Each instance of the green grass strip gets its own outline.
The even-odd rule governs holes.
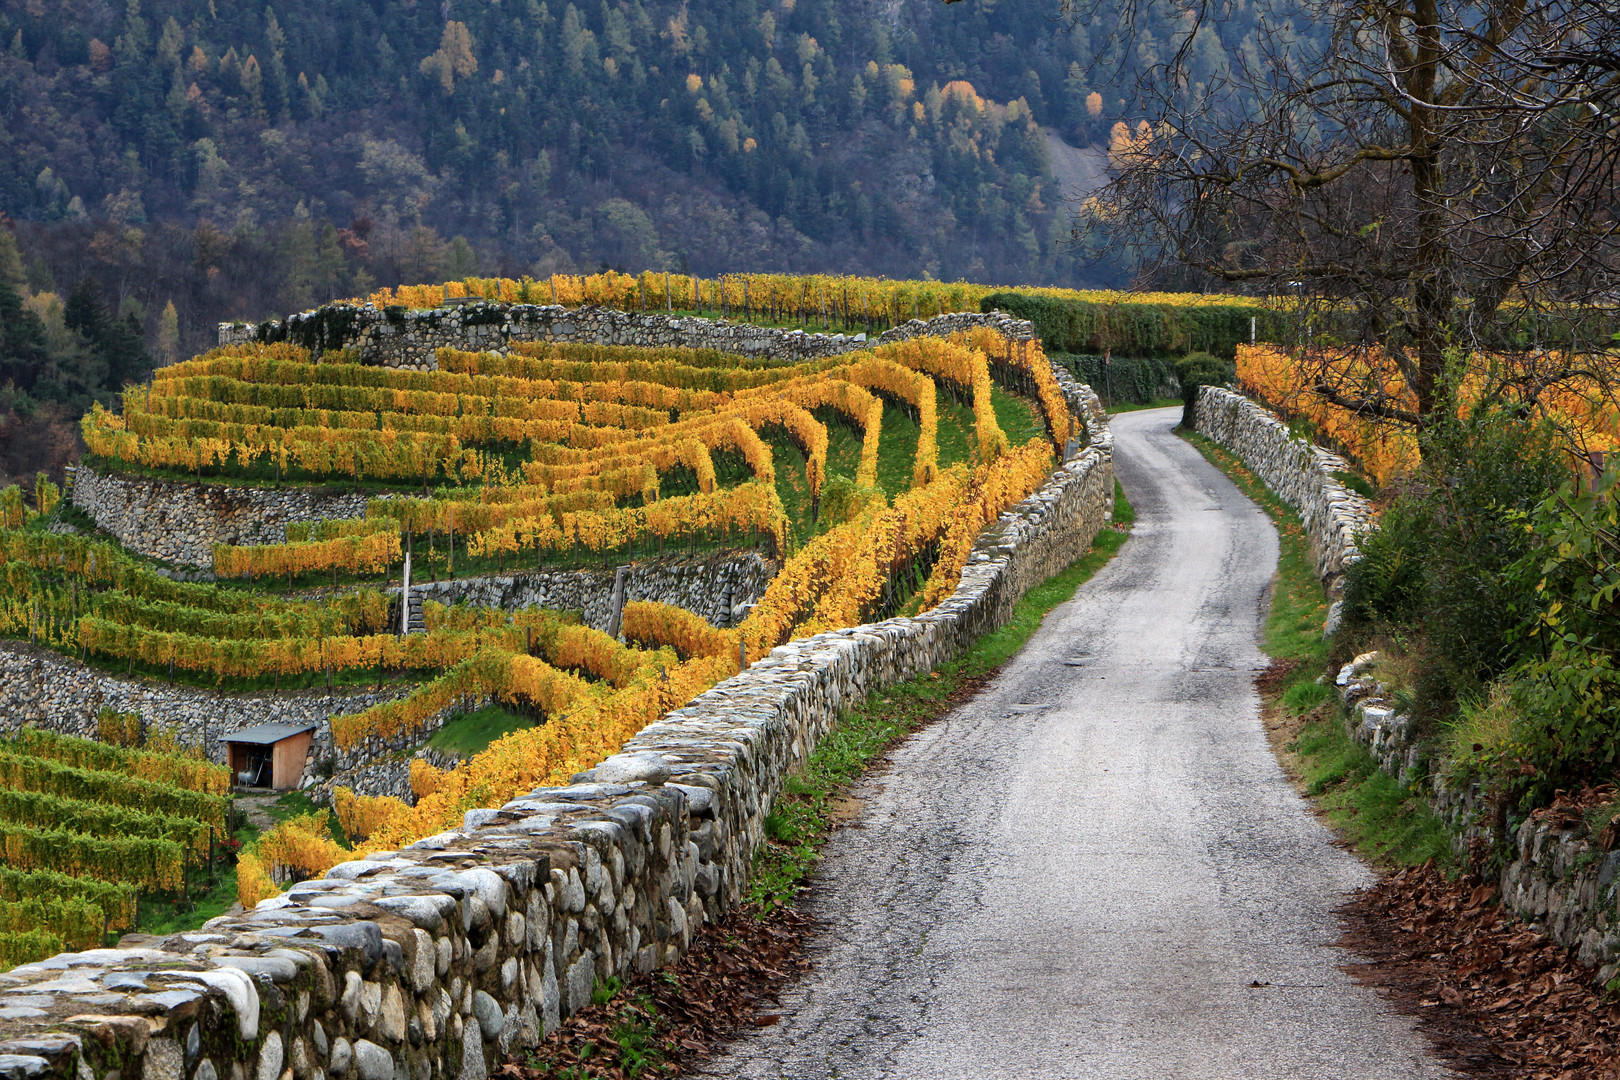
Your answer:
[[[1268,687],[1273,706],[1301,724],[1293,741],[1285,749],[1295,760],[1283,760],[1332,824],[1365,858],[1390,866],[1418,865],[1432,860],[1448,869],[1454,862],[1449,828],[1433,812],[1423,795],[1381,770],[1368,752],[1348,735],[1345,710],[1331,686],[1316,680],[1332,673],[1328,663],[1328,644],[1321,631],[1329,602],[1315,568],[1301,519],[1232,453],[1202,435],[1183,432],[1183,436],[1272,518],[1280,538],[1279,566],[1265,628],[1266,650],[1274,660],[1290,666],[1285,677]]]
[[[1088,553],[1023,596],[1007,623],[979,639],[963,656],[928,673],[871,694],[865,702],[846,713],[821,740],[803,768],[788,777],[765,826],[769,840],[754,856],[749,898],[766,911],[791,904],[812,870],[830,833],[832,803],[884,751],[901,738],[941,716],[985,682],[1028,641],[1050,610],[1073,597],[1077,588],[1108,562],[1125,542],[1135,514],[1117,482],[1114,524],[1100,531]]]

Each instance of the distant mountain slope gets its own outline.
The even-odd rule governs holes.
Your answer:
[[[1104,283],[1062,241],[1068,228],[1042,124],[1076,147],[1099,141],[1130,108],[1122,87],[1153,51],[1091,73],[1103,35],[1053,23],[1057,4],[918,0],[613,0],[281,0],[270,6],[211,0],[0,0],[0,211],[16,220],[34,293],[61,292],[87,274],[158,343],[157,311],[174,302],[184,344],[199,343],[219,317],[261,317],[390,281],[429,280],[472,272],[623,268],[828,270],[1018,283]],[[1208,29],[1200,55],[1217,68],[1228,50]],[[1236,42],[1244,31],[1240,5],[1221,32]]]

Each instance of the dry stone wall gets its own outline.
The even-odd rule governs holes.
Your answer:
[[[72,472],[70,500],[128,549],[141,555],[183,565],[212,568],[214,543],[261,544],[284,543],[287,523],[365,516],[366,496],[328,489],[292,486],[269,488],[150,479],[96,470],[81,464]]]
[[[99,712],[104,707],[140,714],[147,725],[172,732],[183,746],[202,746],[212,761],[225,761],[224,736],[259,723],[276,722],[317,725],[302,783],[314,783],[319,762],[330,760],[333,754],[329,718],[407,695],[415,686],[389,685],[378,691],[330,691],[319,689],[233,694],[109,674],[53,651],[0,640],[0,734],[15,731],[28,724],[81,737],[97,738]]]
[[[1065,392],[1088,425],[1090,443],[1067,460],[1040,491],[1002,516],[979,537],[955,594],[930,612],[792,641],[644,730],[616,755],[564,787],[543,788],[499,807],[469,811],[458,829],[344,865],[241,914],[213,919],[200,931],[143,942],[136,948],[68,954],[0,976],[0,1058],[8,1077],[169,1080],[483,1080],[507,1053],[533,1044],[588,999],[595,979],[671,963],[703,921],[718,917],[743,896],[746,871],[784,777],[802,762],[840,711],[876,689],[955,657],[982,633],[1004,622],[1025,590],[1081,555],[1109,515],[1113,492],[1112,445],[1096,398],[1062,375]]]
[[[716,627],[732,626],[745,608],[761,597],[780,567],[771,559],[754,551],[727,551],[701,556],[668,556],[625,564],[625,599],[657,601],[694,612]],[[570,570],[543,570],[518,572],[508,575],[412,583],[412,594],[441,603],[506,608],[535,607],[582,612],[584,624],[605,631],[612,623],[616,566]]]
[[[794,363],[831,356],[885,342],[919,336],[937,336],[975,325],[1015,325],[1021,340],[1034,336],[1029,323],[998,314],[957,313],[905,323],[870,341],[866,334],[816,333],[655,312],[633,312],[588,305],[577,308],[478,301],[433,309],[380,308],[375,305],[334,304],[260,324],[221,323],[218,332],[221,345],[290,341],[320,353],[329,349],[353,349],[364,363],[425,370],[435,369],[438,348],[506,352],[514,342],[541,341],[652,347],[700,348]]]
[[[1595,981],[1605,984],[1620,974],[1620,852],[1598,850],[1583,833],[1556,820],[1529,818],[1513,828],[1498,883],[1503,905],[1565,947],[1575,949],[1581,963],[1596,970]],[[1327,474],[1345,466],[1340,458],[1291,435],[1279,419],[1253,402],[1219,388],[1203,387],[1197,406],[1197,430],[1233,450],[1273,491],[1301,512],[1324,578],[1331,580],[1359,556],[1353,538],[1371,524],[1370,506]],[[1376,652],[1357,657],[1337,674],[1336,689],[1347,709],[1346,730],[1389,775],[1422,791],[1437,814],[1450,825],[1457,850],[1496,849],[1505,821],[1476,782],[1454,778],[1432,743],[1376,677]]]
[[[343,786],[360,795],[396,797],[414,806],[416,799],[410,780],[411,761],[421,759],[441,771],[453,768],[466,758],[432,746],[424,745],[412,751],[403,751],[361,764],[318,781],[308,791],[310,798],[318,804],[329,804],[334,788]]]
[[[1605,984],[1620,974],[1620,852],[1603,850],[1593,844],[1588,833],[1555,818],[1531,816],[1512,829],[1498,882],[1502,902],[1520,918],[1539,927],[1563,947],[1575,949],[1581,964],[1597,969],[1594,981]],[[1358,657],[1340,671],[1337,681],[1341,699],[1350,709],[1347,725],[1354,740],[1368,749],[1384,771],[1423,790],[1437,814],[1450,823],[1458,851],[1478,846],[1495,851],[1504,819],[1475,781],[1455,778],[1430,741],[1423,739],[1413,719],[1398,708],[1392,696],[1370,670],[1378,655],[1373,653]]]
[[[1241,395],[1215,386],[1201,387],[1196,407],[1196,430],[1231,450],[1281,498],[1301,515],[1317,570],[1335,598],[1341,590],[1343,571],[1360,556],[1355,537],[1375,523],[1370,503],[1333,476],[1334,471],[1348,471],[1353,467],[1343,458],[1293,434],[1277,416]]]

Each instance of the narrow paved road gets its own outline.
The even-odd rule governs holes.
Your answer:
[[[864,785],[865,813],[829,843],[814,912],[827,922],[813,973],[791,992],[780,1024],[744,1038],[706,1070],[712,1076],[788,1078],[1092,1078],[1122,1080],[1306,1078],[1368,1080],[1446,1077],[1410,1024],[1341,972],[1334,906],[1370,877],[1311,814],[1274,763],[1261,727],[1253,676],[1266,662],[1256,642],[1278,543],[1266,516],[1172,431],[1177,412],[1157,409],[1115,419],[1116,469],[1139,515],[1134,535],[1116,559],[1058,609],[986,692],[899,748],[892,769]]]

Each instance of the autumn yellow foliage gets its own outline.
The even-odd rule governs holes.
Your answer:
[[[1414,410],[1416,400],[1407,390],[1396,366],[1380,352],[1358,352],[1326,357],[1317,356],[1304,365],[1284,349],[1265,345],[1237,347],[1237,378],[1240,386],[1287,417],[1301,417],[1313,424],[1315,431],[1342,449],[1380,485],[1417,466],[1420,452],[1414,430],[1332,405],[1312,389],[1318,380],[1315,370],[1325,362],[1334,366],[1341,379],[1352,384],[1364,382],[1384,387],[1398,405]],[[1583,451],[1612,451],[1620,447],[1620,417],[1597,385],[1576,380],[1542,390],[1537,409],[1560,425]],[[1492,359],[1484,356],[1474,365],[1458,396],[1465,410],[1478,400],[1489,375]]]

